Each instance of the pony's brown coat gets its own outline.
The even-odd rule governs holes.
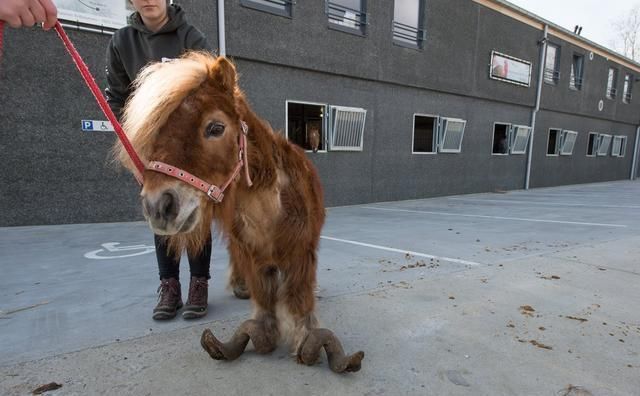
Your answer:
[[[148,160],[162,161],[185,170],[219,187],[227,180],[238,160],[240,121],[248,124],[248,164],[253,186],[249,186],[244,178],[237,178],[229,187],[222,202],[217,204],[193,188],[190,194],[199,194],[199,223],[189,232],[169,236],[170,246],[178,253],[185,248],[192,252],[199,250],[210,231],[211,222],[215,223],[226,238],[233,272],[232,278],[244,278],[255,306],[254,321],[246,325],[266,343],[261,349],[267,350],[282,336],[292,341],[297,351],[310,329],[316,327],[314,290],[316,283],[317,249],[325,215],[321,185],[315,168],[302,150],[288,141],[253,113],[237,84],[236,68],[226,58],[216,58],[204,53],[192,53],[176,61],[147,67],[136,82],[136,90],[126,108],[124,125],[136,150]],[[144,174],[143,199],[170,189],[176,190],[176,179],[147,170]],[[214,139],[206,137],[204,131],[213,119],[226,125],[224,135]],[[115,151],[124,166],[133,167],[119,144]]]

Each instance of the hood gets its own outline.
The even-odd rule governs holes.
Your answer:
[[[187,23],[184,12],[180,6],[175,4],[167,6],[168,18],[169,18],[167,22],[159,31],[154,33],[147,28],[142,21],[141,17],[138,12],[135,12],[128,17],[128,23],[135,29],[143,33],[150,34],[159,34],[173,32],[177,30],[181,26]]]

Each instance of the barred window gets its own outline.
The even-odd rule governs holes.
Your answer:
[[[632,89],[634,77],[630,74],[626,74],[625,76],[623,90],[623,102],[627,104],[631,103],[632,95]]]
[[[512,135],[511,154],[525,154],[527,147],[531,130],[531,128],[527,126],[518,125],[514,125]]]
[[[584,67],[584,56],[580,55],[574,54],[571,66],[570,84],[570,88],[577,90],[581,90],[583,81]]]
[[[440,136],[439,143],[439,152],[446,153],[460,153],[466,124],[466,120],[451,118],[441,118]]]
[[[424,0],[394,0],[394,6],[393,35],[393,39],[395,43],[413,48],[421,48],[425,37],[425,31],[423,25],[423,16]]]
[[[364,34],[366,33],[367,18],[366,7],[366,0],[326,0],[325,5],[325,10],[331,27],[341,30],[353,33]]]
[[[617,87],[617,70],[613,68],[609,68],[608,73],[607,85],[606,96],[609,99],[615,99],[617,92],[616,85]]]
[[[608,155],[610,144],[611,144],[612,136],[608,134],[599,134],[598,138],[598,142],[597,155],[600,156],[604,156]]]
[[[361,108],[356,108],[336,106],[329,106],[330,116],[330,122],[331,128],[330,132],[329,149],[333,151],[363,151],[363,139],[366,116],[366,110]]]
[[[559,46],[552,44],[548,44],[547,46],[545,62],[544,73],[544,81],[551,84],[557,84],[560,76],[559,68],[560,48]]]
[[[577,138],[578,133],[574,131],[563,130],[561,135],[560,144],[560,155],[572,155],[575,145]]]
[[[612,149],[612,156],[617,157],[624,157],[626,149],[626,145],[627,137],[625,136],[616,136],[613,138]]]
[[[241,5],[251,8],[271,13],[278,15],[290,17],[292,16],[292,7],[295,3],[295,0],[241,0]]]

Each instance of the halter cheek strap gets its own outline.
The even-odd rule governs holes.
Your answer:
[[[224,197],[224,192],[229,185],[238,175],[242,167],[245,166],[245,176],[248,186],[251,187],[252,185],[248,169],[247,140],[248,126],[244,121],[241,121],[242,132],[239,137],[239,156],[238,161],[231,175],[222,187],[211,184],[181,169],[159,161],[152,161],[147,164],[146,169],[168,175],[186,183],[203,192],[216,203],[220,203]]]

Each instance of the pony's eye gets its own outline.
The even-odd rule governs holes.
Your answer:
[[[225,128],[224,124],[220,122],[212,122],[207,125],[205,135],[207,137],[217,137],[221,136],[224,132]]]

